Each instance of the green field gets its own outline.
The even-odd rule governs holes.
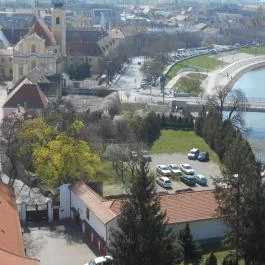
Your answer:
[[[265,46],[260,46],[256,47],[251,47],[241,48],[236,51],[241,52],[248,53],[254,55],[265,55]]]
[[[188,59],[174,65],[171,69],[167,75],[167,81],[171,80],[177,73],[179,71],[184,68],[194,68],[205,69],[206,71],[215,69],[218,66],[222,64],[223,63],[219,60],[213,57],[210,57],[206,55],[202,55],[204,56],[200,56]]]
[[[207,77],[207,75],[199,73],[191,73],[189,74],[188,74],[184,77],[182,77],[178,80],[174,86],[175,88],[179,88],[178,92],[183,92],[188,93],[193,96],[199,96],[201,91],[200,86],[201,82]]]
[[[203,150],[209,152],[212,161],[219,163],[219,160],[217,156],[210,148],[202,138],[196,135],[194,131],[186,131],[180,130],[176,131],[172,130],[163,130],[162,129],[160,138],[154,142],[151,149],[151,153],[155,154],[158,153],[169,153],[182,152],[186,153],[187,152],[191,149],[196,147],[200,150]]]

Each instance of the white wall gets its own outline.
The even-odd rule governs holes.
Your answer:
[[[86,210],[87,208],[83,201],[79,198],[72,192],[71,193],[71,207],[73,207],[79,212],[81,220],[86,220],[89,225],[106,241],[106,228],[104,224],[101,221],[94,213],[90,208],[89,211],[89,221],[86,217]]]
[[[194,240],[200,240],[223,237],[226,228],[224,224],[221,219],[210,219],[206,220],[189,222],[190,227],[192,235]],[[177,223],[179,224],[174,224],[166,225],[170,228],[176,233],[178,234],[181,229],[185,228],[186,224],[187,223]]]
[[[61,219],[70,218],[71,211],[70,208],[70,188],[69,190],[70,184],[64,184],[59,187],[60,195],[60,200],[59,217],[60,221]]]

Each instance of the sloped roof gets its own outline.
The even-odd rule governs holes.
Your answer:
[[[98,43],[96,42],[90,42],[76,41],[74,42],[68,42],[66,47],[67,51],[67,54],[71,56],[101,56],[103,53]]]
[[[48,27],[44,22],[43,20],[39,19],[37,19],[35,24],[34,25],[32,29],[29,33],[29,35],[35,33],[42,38],[45,39],[45,43],[47,46],[56,45],[56,41],[54,36],[53,34]]]
[[[20,223],[17,209],[16,205],[16,201],[14,193],[11,187],[5,184],[0,183],[0,211],[1,215],[0,222],[0,263],[6,265],[38,265],[39,261],[38,260],[25,257],[24,246],[20,227]]]
[[[73,41],[74,42],[78,41],[87,42],[96,42],[108,35],[106,31],[96,31],[78,30],[67,30],[66,33],[66,41],[69,42]]]
[[[215,199],[212,191],[208,190],[204,191],[185,192],[176,194],[168,195],[160,195],[161,210],[166,212],[166,217],[168,220],[168,224],[196,221],[216,218],[217,203]],[[119,215],[121,207],[122,203],[122,200],[114,200],[111,206],[112,211]]]
[[[1,264],[8,265],[40,265],[39,260],[31,258],[19,256],[9,252],[0,248],[0,258]]]
[[[90,210],[105,224],[117,216],[117,214],[111,210],[110,205],[110,201],[107,200],[98,194],[89,187],[83,182],[78,182],[78,183],[74,185],[71,189],[73,192],[75,194],[83,201],[85,205],[87,205]]]
[[[166,212],[167,223],[170,224],[186,222],[205,220],[217,218],[216,211],[217,207],[217,203],[212,190],[206,190],[202,191],[197,191],[187,192],[165,195],[160,195],[161,210]],[[112,220],[120,214],[122,203],[126,200],[122,199],[108,199],[104,198],[98,194],[89,187],[83,182],[79,182],[79,183],[73,186],[72,190],[97,217],[105,224]]]
[[[11,188],[7,185],[0,183],[0,210],[1,214],[0,223],[0,248],[7,251],[11,252],[17,255],[24,256],[24,248],[22,236],[20,229],[20,224],[16,205],[16,201],[14,193]]]
[[[28,33],[28,28],[3,28],[2,31],[5,36],[9,42],[13,45],[17,44],[21,39],[22,38]]]
[[[32,84],[26,77],[22,82],[22,86],[20,82],[8,96],[3,106],[3,108],[17,108],[18,105],[24,106],[25,102],[27,104],[27,108],[32,109],[45,109],[48,105],[48,100],[37,84]],[[24,80],[28,80],[29,81],[24,81]]]

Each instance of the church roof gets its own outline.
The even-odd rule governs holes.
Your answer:
[[[27,108],[32,109],[45,109],[48,105],[48,100],[37,84],[33,84],[29,81],[27,82],[23,81],[29,79],[25,79],[22,81],[22,85],[20,84],[17,85],[8,96],[3,106],[3,108],[17,108],[19,104],[20,105],[23,106],[27,103]]]
[[[35,33],[42,38],[45,39],[45,43],[47,46],[56,45],[56,41],[54,36],[52,32],[45,23],[41,19],[37,19],[35,24],[34,25],[32,29],[29,33],[29,35]]]

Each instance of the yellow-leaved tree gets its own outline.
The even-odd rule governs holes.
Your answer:
[[[75,139],[69,136],[64,133],[60,133],[55,139],[51,141],[45,146],[39,146],[34,149],[33,156],[33,164],[37,174],[42,177],[46,184],[51,187],[55,187],[61,184],[66,183],[71,183],[76,181],[80,179],[90,179],[94,177],[96,173],[96,168],[98,167],[100,160],[99,155],[92,153],[88,145],[85,141]]]
[[[100,158],[98,154],[92,152],[87,142],[74,137],[83,126],[82,121],[75,121],[72,125],[72,129],[71,133],[64,132],[60,133],[53,127],[46,123],[45,119],[37,118],[30,121],[25,122],[19,136],[20,142],[20,156],[29,158],[31,166],[29,170],[34,171],[39,177],[43,181],[50,187],[57,187],[61,184],[66,183],[72,183],[81,179],[87,180],[95,177],[97,167],[99,166]]]

